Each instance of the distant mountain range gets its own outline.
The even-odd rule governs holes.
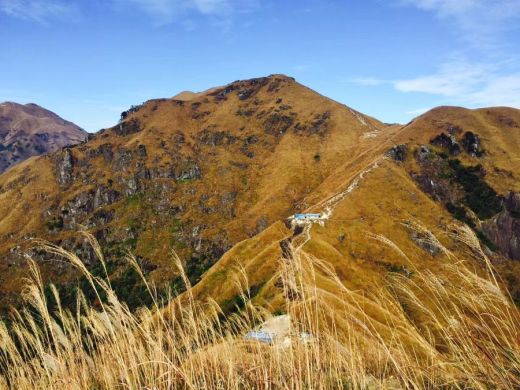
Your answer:
[[[77,144],[85,140],[87,133],[76,125],[63,119],[52,112],[32,103],[24,105],[11,102],[0,103],[0,173],[32,156],[40,155],[53,152],[63,147]]]
[[[136,255],[148,280],[161,289],[178,288],[179,275],[171,260],[171,248],[179,255],[192,282],[194,297],[210,297],[232,308],[237,293],[235,279],[246,273],[254,295],[270,309],[277,310],[282,292],[276,279],[287,242],[308,233],[306,251],[329,263],[346,286],[363,294],[384,285],[389,273],[412,275],[415,268],[436,271],[440,263],[450,263],[434,239],[416,227],[419,223],[441,238],[443,245],[466,256],[446,232],[450,225],[464,223],[476,232],[514,298],[520,303],[520,110],[502,107],[471,110],[458,107],[438,107],[404,125],[389,125],[325,97],[281,74],[267,77],[238,81],[200,93],[184,92],[175,98],[150,100],[123,113],[119,123],[90,137],[87,142],[27,161],[0,175],[0,306],[17,301],[27,267],[22,253],[28,250],[27,237],[42,237],[75,252],[94,273],[105,273],[88,242],[76,232],[84,227],[98,239],[104,251],[113,288],[134,307],[145,303],[139,278],[123,259],[128,250]],[[81,129],[34,105],[3,104],[0,125],[4,145],[16,143],[37,154],[81,141],[85,135]],[[64,302],[80,278],[75,268],[39,252],[30,252],[39,263],[45,278],[63,286]],[[329,219],[305,232],[294,230],[285,222],[291,215],[304,212],[325,213]],[[404,259],[383,242],[370,238],[369,233],[382,235],[405,251],[408,257]],[[479,261],[469,260],[477,268],[484,266]],[[56,140],[47,145],[39,139]],[[29,154],[19,154],[17,162]],[[18,147],[10,146],[13,156]]]

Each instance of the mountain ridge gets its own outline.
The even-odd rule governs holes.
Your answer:
[[[438,225],[457,221],[442,202],[449,197],[458,214],[474,212],[465,203],[464,181],[450,187],[439,168],[448,169],[451,176],[479,163],[487,172],[470,178],[483,188],[493,187],[502,195],[519,190],[516,174],[507,170],[505,156],[514,157],[519,134],[510,131],[520,119],[519,110],[485,109],[460,116],[457,110],[446,108],[424,114],[407,125],[388,125],[323,96],[285,76],[274,76],[238,81],[209,90],[186,101],[174,99],[154,99],[123,113],[119,124],[93,135],[88,142],[31,160],[0,176],[0,210],[4,215],[0,231],[0,252],[8,254],[1,264],[3,297],[12,297],[20,288],[17,281],[24,271],[20,254],[28,250],[37,258],[47,279],[69,287],[78,278],[73,269],[19,245],[24,237],[43,237],[78,253],[89,269],[97,267],[98,262],[88,243],[75,233],[82,225],[97,238],[106,252],[114,282],[135,305],[139,304],[138,282],[122,261],[125,251],[130,250],[137,256],[151,282],[163,287],[176,286],[178,275],[171,265],[170,248],[179,254],[197,291],[204,291],[218,301],[234,298],[230,292],[219,295],[224,286],[214,285],[215,274],[230,257],[242,264],[255,264],[249,275],[259,286],[271,279],[281,252],[279,241],[292,234],[281,222],[297,212],[311,211],[322,212],[328,201],[353,186],[360,190],[338,200],[336,213],[345,221],[356,219],[353,226],[337,221],[331,223],[330,230],[319,228],[307,246],[318,248],[316,256],[333,259],[343,278],[349,269],[366,282],[355,282],[366,289],[369,280],[379,283],[395,262],[377,260],[386,250],[375,244],[364,242],[363,232],[374,230],[389,235],[418,255],[428,248],[401,223],[412,212],[438,233]],[[477,133],[485,153],[480,157],[468,154],[464,141],[470,131]],[[514,284],[520,274],[518,263],[506,259],[495,249],[498,263],[506,264],[504,271]],[[448,156],[444,138],[435,139],[455,126],[461,129],[453,134],[460,154]],[[263,256],[246,258],[251,251],[237,252],[236,248],[259,247],[259,242],[264,242]],[[437,180],[444,192],[438,193],[424,186],[429,180]],[[259,238],[273,229],[278,232],[275,240],[270,242]],[[427,251],[427,266],[434,266],[436,258]],[[275,283],[261,295],[276,294]],[[428,149],[428,159],[420,158],[423,145]],[[485,228],[475,223],[475,229],[484,234]],[[438,215],[426,217],[433,207]],[[263,267],[270,272],[252,272]]]
[[[0,173],[32,156],[39,155],[55,151],[63,147],[81,142],[85,140],[87,133],[71,122],[65,120],[54,113],[34,103],[22,104],[11,102],[0,103]]]

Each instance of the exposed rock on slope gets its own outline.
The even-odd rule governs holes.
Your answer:
[[[505,108],[470,110],[454,107],[441,107],[433,110],[391,133],[392,127],[382,129],[379,143],[388,136],[393,143],[385,151],[390,161],[381,160],[374,169],[366,170],[380,152],[363,151],[372,157],[363,161],[364,171],[349,158],[306,198],[311,213],[323,211],[324,199],[330,199],[348,188],[354,188],[348,195],[340,198],[332,215],[324,222],[324,226],[314,225],[303,250],[323,260],[337,273],[342,283],[351,291],[360,292],[355,296],[358,302],[370,301],[375,286],[383,286],[391,273],[413,278],[414,270],[426,269],[438,273],[439,263],[450,263],[454,259],[445,255],[444,247],[460,258],[468,258],[467,248],[461,246],[446,233],[457,219],[472,226],[516,302],[520,305],[520,262],[513,261],[512,250],[516,242],[514,217],[511,213],[517,203],[513,195],[508,196],[505,211],[501,211],[501,197],[511,189],[518,191],[520,183],[517,173],[520,167],[520,134],[516,125],[520,120],[520,110]],[[276,276],[280,268],[280,259],[289,256],[284,245],[294,233],[281,223],[270,225],[263,233],[237,244],[225,254],[205,275],[191,292],[198,299],[213,298],[224,304],[235,302],[238,296],[236,287],[223,282],[233,278],[237,262],[247,274],[250,286],[255,287],[255,303],[267,306],[272,310],[281,310],[281,293]],[[332,299],[339,293],[320,281],[320,271],[315,276],[319,288],[325,290],[324,299]],[[377,303],[367,303],[369,315],[378,318]],[[471,266],[485,272],[479,259],[469,259]],[[506,222],[498,227],[496,220]]]
[[[115,279],[120,279],[121,285],[132,285],[137,280],[128,274],[122,260],[126,250],[131,250],[144,263],[149,264],[147,277],[166,289],[178,275],[171,265],[170,248],[174,248],[184,261],[191,280],[195,283],[206,270],[237,242],[257,234],[274,222],[306,208],[305,197],[320,185],[337,167],[375,144],[373,139],[364,140],[363,135],[374,127],[385,127],[380,122],[360,114],[354,115],[347,107],[317,94],[286,76],[275,76],[235,82],[195,96],[190,100],[160,99],[149,101],[122,114],[122,121],[114,127],[98,133],[88,142],[18,166],[0,178],[3,199],[0,203],[0,210],[5,216],[0,226],[1,252],[8,253],[6,261],[0,264],[3,292],[14,291],[19,287],[11,276],[23,272],[20,257],[10,249],[28,237],[44,237],[73,249],[82,247],[82,242],[74,237],[81,226],[88,228],[103,245]],[[57,271],[52,262],[42,262],[47,275],[57,282],[68,280],[76,274],[68,266]],[[16,200],[18,207],[7,206]]]
[[[79,143],[85,140],[87,133],[72,123],[64,120],[55,114],[35,104],[22,105],[10,102],[0,103],[0,173],[32,156],[53,152],[63,147]]]
[[[188,100],[154,99],[123,113],[119,124],[95,135],[89,142],[20,164],[0,177],[0,255],[0,290],[5,305],[20,289],[19,281],[25,270],[21,253],[25,249],[24,238],[44,237],[81,254],[91,271],[102,276],[102,268],[76,233],[81,226],[89,230],[103,245],[114,287],[132,306],[146,303],[146,294],[140,295],[139,278],[123,260],[127,250],[134,252],[148,279],[163,289],[179,289],[181,284],[169,254],[172,248],[179,254],[197,294],[209,295],[221,302],[234,302],[232,276],[237,262],[244,268],[255,291],[274,307],[279,291],[276,283],[281,241],[293,234],[280,222],[298,211],[322,212],[336,198],[334,214],[324,227],[314,227],[308,250],[332,265],[344,283],[367,292],[393,271],[411,276],[411,267],[382,245],[366,240],[367,231],[388,236],[415,259],[414,267],[433,267],[444,258],[439,244],[432,250],[429,233],[410,231],[402,222],[419,220],[436,234],[460,216],[447,208],[449,202],[475,220],[475,227],[502,210],[484,207],[476,187],[486,190],[490,199],[497,200],[509,190],[520,191],[517,175],[520,162],[511,171],[505,157],[518,156],[520,137],[513,125],[520,122],[518,110],[498,109],[475,111],[444,107],[425,114],[407,126],[389,126],[320,95],[283,75],[262,78],[240,81],[193,96]],[[78,275],[72,268],[38,255],[47,279],[63,284],[65,298]],[[388,161],[383,156],[395,145],[390,154],[399,164]],[[512,265],[512,281],[519,273]],[[434,183],[432,191],[421,183]],[[437,191],[439,182],[446,188]]]
[[[504,254],[515,260],[520,260],[520,194],[518,193],[511,192],[503,201],[504,210],[483,225],[483,227],[485,232]]]

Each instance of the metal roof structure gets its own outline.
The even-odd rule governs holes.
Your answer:
[[[293,219],[300,220],[318,220],[322,218],[322,214],[318,213],[301,213],[297,214],[294,214]]]
[[[272,334],[264,331],[252,331],[243,336],[247,339],[258,341],[269,344],[273,344],[274,340],[274,338]]]

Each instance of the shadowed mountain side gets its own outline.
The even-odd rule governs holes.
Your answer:
[[[29,104],[23,105],[10,102],[0,103],[0,173],[32,156],[53,152],[63,147],[80,143],[86,139],[87,133],[71,122],[66,121],[55,114],[35,104]]]

